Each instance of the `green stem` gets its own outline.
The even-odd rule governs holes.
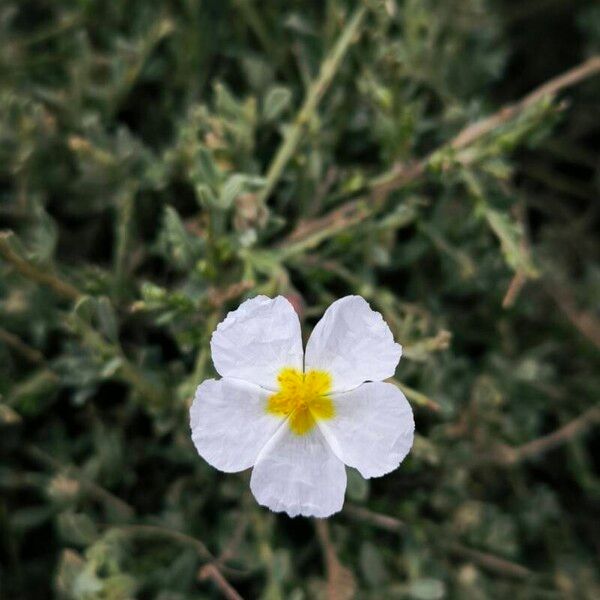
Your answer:
[[[130,245],[129,243],[131,231],[135,197],[135,186],[127,186],[124,196],[120,200],[117,207],[117,216],[115,232],[116,236],[116,242],[114,262],[115,274],[115,290],[117,298],[122,295],[126,278],[127,264],[127,258]]]
[[[342,33],[331,53],[322,63],[318,77],[310,87],[308,91],[303,104],[271,163],[266,176],[266,184],[258,198],[259,204],[265,204],[279,180],[287,164],[297,149],[306,125],[311,119],[317,107],[330,85],[346,53],[357,34],[364,18],[366,11],[366,7],[360,7],[356,11]]]
[[[49,287],[56,293],[65,298],[72,300],[78,300],[82,295],[80,291],[70,284],[60,279],[55,275],[42,270],[32,264],[18,253],[12,246],[11,241],[15,236],[13,232],[9,231],[0,232],[0,253],[6,261],[13,265],[18,272],[25,277],[31,280]]]

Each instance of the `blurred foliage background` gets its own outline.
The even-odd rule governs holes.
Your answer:
[[[593,0],[372,0],[276,1],[242,0],[2,0],[0,11],[0,595],[1,599],[245,598],[278,599],[599,598],[600,483],[597,470],[600,375],[599,160],[600,114],[600,7]],[[249,494],[247,474],[224,476],[199,459],[191,443],[187,411],[197,383],[214,374],[207,345],[211,332],[229,310],[254,294],[287,295],[300,313],[306,336],[331,300],[350,293],[362,294],[383,314],[406,351],[395,377],[415,409],[418,433],[412,454],[397,472],[367,483],[351,471],[344,512],[325,522],[289,518],[260,509]]]

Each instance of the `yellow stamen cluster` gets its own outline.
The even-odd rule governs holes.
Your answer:
[[[277,379],[279,386],[279,390],[268,398],[267,407],[267,412],[276,415],[288,417],[291,430],[298,435],[307,434],[314,426],[317,419],[331,419],[335,413],[334,404],[328,395],[331,390],[332,380],[330,374],[324,371],[312,370],[304,373],[293,368],[285,368],[280,371]]]

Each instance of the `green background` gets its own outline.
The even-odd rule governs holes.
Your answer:
[[[0,4],[0,599],[237,598],[285,599],[600,598],[598,440],[600,376],[599,268],[600,8],[594,1],[404,0],[367,1],[3,0]],[[398,471],[367,483],[350,471],[344,511],[325,522],[276,515],[258,507],[248,490],[248,474],[224,475],[200,460],[190,440],[187,410],[197,384],[214,374],[207,342],[216,324],[246,296],[286,294],[300,313],[305,338],[331,301],[348,294],[361,294],[383,315],[406,351],[395,376],[414,408],[418,432],[412,452]]]

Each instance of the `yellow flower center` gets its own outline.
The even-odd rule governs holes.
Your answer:
[[[279,390],[268,398],[267,407],[267,412],[275,415],[288,417],[291,430],[298,435],[306,434],[313,428],[317,419],[331,419],[336,412],[332,401],[328,395],[331,390],[332,379],[330,374],[324,371],[312,370],[304,373],[293,368],[283,368],[279,373],[277,380],[279,385]]]

